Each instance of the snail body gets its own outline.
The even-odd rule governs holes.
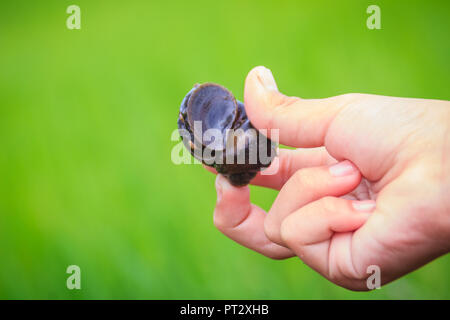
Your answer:
[[[276,153],[276,144],[255,129],[248,118],[243,103],[235,99],[234,95],[227,89],[220,85],[212,83],[206,83],[199,85],[195,85],[186,95],[181,103],[178,121],[178,129],[185,146],[196,159],[207,165],[215,168],[217,172],[223,175],[235,186],[242,186],[247,184],[256,176],[257,172],[269,165]]]

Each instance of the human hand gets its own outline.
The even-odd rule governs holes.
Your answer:
[[[235,188],[219,175],[215,181],[218,197],[213,222],[219,230],[238,243],[272,258],[281,259],[296,255],[312,268],[334,283],[353,290],[367,290],[367,267],[374,264],[381,269],[381,283],[387,283],[450,251],[450,103],[446,101],[399,98],[362,94],[349,94],[323,99],[304,99],[289,97],[279,93],[271,72],[263,67],[257,67],[250,72],[246,80],[244,102],[248,117],[257,129],[279,129],[279,143],[302,149],[292,150],[280,149],[278,173],[274,175],[257,175],[250,183],[281,190],[268,213],[250,203],[248,187]]]

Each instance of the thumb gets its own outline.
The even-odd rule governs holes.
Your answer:
[[[279,92],[276,83],[270,70],[262,66],[258,66],[251,70],[248,75],[245,83],[244,102],[247,114],[253,125],[258,129],[268,129],[268,136],[273,138],[274,130],[279,130],[279,142],[293,147],[318,147],[324,145],[328,128],[336,115],[342,109],[349,97],[345,95],[322,99],[301,99],[297,97],[289,97]]]

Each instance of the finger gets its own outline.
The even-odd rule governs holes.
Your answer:
[[[352,234],[367,221],[375,207],[375,201],[371,200],[361,201],[354,201],[332,197],[325,197],[299,209],[285,219],[281,226],[281,235],[285,244],[308,265],[330,280],[339,284],[350,281],[357,281],[362,278],[354,268],[352,258]]]
[[[273,259],[281,259],[293,256],[292,252],[288,249],[271,242],[265,235],[263,227],[266,214],[262,209],[250,203],[249,191],[249,187],[233,187],[222,175],[218,175],[216,179],[216,186],[218,198],[214,214],[214,224],[225,235],[240,244]]]
[[[285,149],[280,149],[277,157],[279,162],[273,162],[270,167],[263,171],[258,173],[251,181],[250,184],[260,186],[271,188],[279,191],[282,187],[294,173],[300,169],[304,168],[322,166],[336,162],[334,158],[329,155],[325,148],[321,147],[322,148],[300,149],[293,150]],[[217,172],[214,168],[204,165],[205,169],[217,175]]]
[[[358,169],[349,161],[345,161],[329,166],[302,169],[298,171],[288,180],[279,193],[270,210],[265,220],[265,232],[270,240],[281,245],[284,245],[280,232],[281,222],[289,215],[296,210],[309,203],[326,196],[341,196],[351,191],[358,186],[361,180],[361,175]]]
[[[383,188],[382,192],[377,194],[377,206],[369,221],[353,234],[352,255],[355,268],[361,273],[366,273],[369,267],[375,265],[379,267],[382,273],[381,284],[387,283],[420,267],[436,258],[449,252],[450,248],[449,230],[450,222],[448,211],[443,210],[442,203],[443,195],[436,188],[435,177],[442,174],[441,168],[432,173],[433,169],[420,163],[413,163],[404,168],[399,176]],[[444,214],[447,218],[441,218]]]
[[[285,145],[296,147],[302,147],[306,148],[323,146],[328,128],[334,118],[350,99],[350,95],[344,95],[323,99],[302,99],[295,97],[289,97],[280,93],[270,70],[264,67],[260,66],[250,71],[246,79],[245,85],[244,100],[245,108],[249,118],[254,126],[259,129],[267,129],[269,138],[271,136],[270,129],[279,129],[279,142]]]

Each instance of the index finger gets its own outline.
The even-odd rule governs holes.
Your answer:
[[[271,188],[279,191],[294,173],[303,168],[322,166],[334,163],[336,160],[330,156],[324,147],[319,148],[301,149],[289,150],[291,149],[280,149],[277,157],[275,158],[277,163],[273,162],[266,172],[272,172],[275,174],[266,175],[264,171],[258,173],[250,182],[251,185],[261,186]],[[205,169],[217,175],[217,172],[214,168],[204,165]]]
[[[216,186],[218,198],[214,214],[214,224],[221,232],[231,239],[248,248],[274,259],[282,259],[294,256],[291,250],[270,241],[264,233],[264,221],[266,214],[262,209],[257,206],[250,203],[250,196],[248,186],[242,187],[233,187],[222,175],[218,175],[216,181]]]

